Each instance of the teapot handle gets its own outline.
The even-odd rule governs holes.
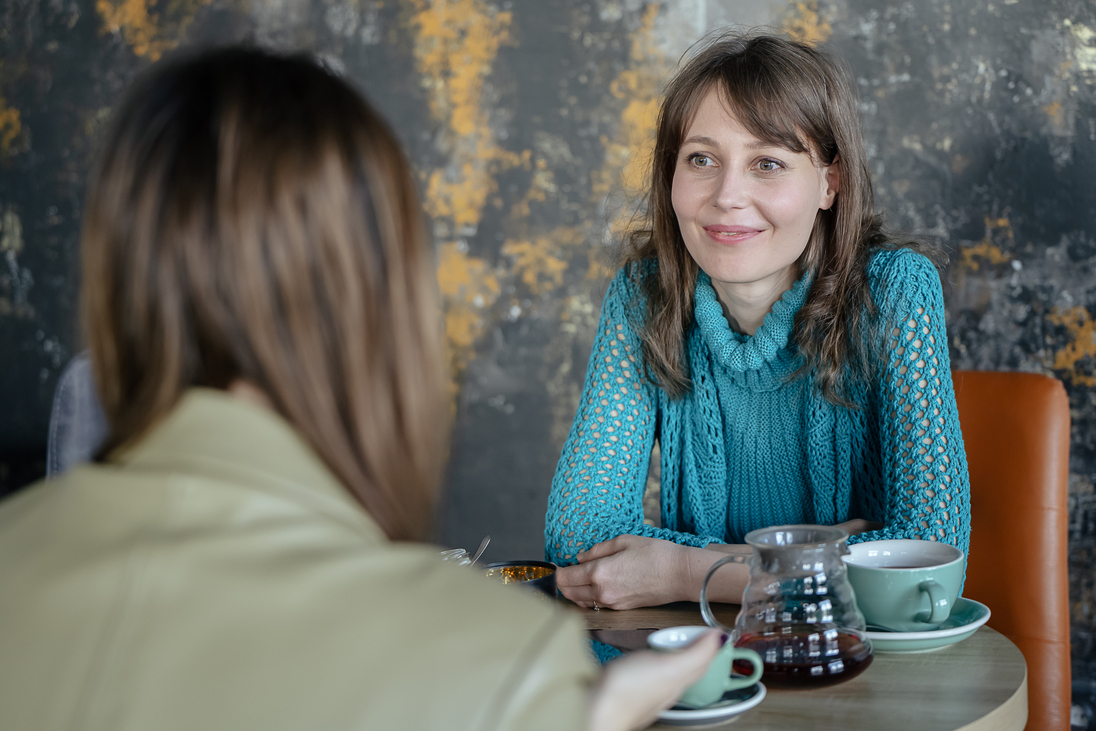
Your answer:
[[[738,640],[737,630],[721,623],[715,616],[711,609],[707,594],[709,582],[716,571],[724,565],[730,563],[745,563],[749,556],[741,554],[730,554],[719,559],[710,567],[703,581],[700,593],[700,607],[702,616],[706,624],[710,627],[719,629],[728,634],[733,643]]]

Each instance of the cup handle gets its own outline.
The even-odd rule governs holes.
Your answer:
[[[914,617],[915,621],[930,624],[938,624],[943,622],[950,616],[950,605],[945,590],[937,581],[931,579],[920,582],[919,587],[920,591],[928,593],[930,601],[930,612],[921,612]]]
[[[708,585],[715,572],[724,565],[730,563],[745,563],[748,557],[740,554],[728,554],[715,562],[709,569],[703,581],[700,593],[700,607],[702,616],[706,624],[710,627],[722,630],[733,638],[738,637],[734,629],[723,624],[717,619],[711,609],[707,594]]]
[[[758,653],[748,648],[733,647],[731,650],[732,658],[732,667],[735,660],[744,660],[750,663],[753,667],[753,672],[747,677],[737,677],[729,676],[725,682],[725,691],[738,689],[748,687],[756,683],[761,679],[763,672],[763,663],[762,659]]]

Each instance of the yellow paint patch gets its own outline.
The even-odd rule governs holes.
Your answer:
[[[961,252],[962,258],[959,265],[959,271],[978,271],[982,262],[992,265],[1002,264],[1011,261],[1012,257],[993,243],[995,238],[1004,238],[1010,249],[1014,241],[1014,236],[1010,221],[1007,217],[992,218],[987,215],[984,219],[986,233],[982,241],[977,245],[963,248]]]
[[[593,174],[592,191],[594,202],[599,205],[613,192],[622,191],[626,200],[633,201],[643,195],[647,187],[656,131],[661,81],[669,69],[669,64],[654,38],[654,28],[660,9],[658,4],[651,4],[644,10],[641,26],[633,36],[630,51],[631,67],[623,71],[611,82],[610,92],[617,99],[626,101],[615,135],[611,138],[602,135],[601,141],[606,153],[602,168]],[[619,235],[631,220],[631,211],[624,210],[609,223],[613,235]]]
[[[794,2],[788,11],[781,25],[782,30],[795,40],[812,46],[827,41],[832,33],[832,29],[828,21],[820,16],[817,0],[807,0],[803,2]]]
[[[581,229],[566,227],[559,227],[545,236],[538,237],[532,241],[507,240],[502,249],[502,253],[513,260],[513,272],[519,275],[522,282],[532,294],[543,294],[557,290],[563,285],[563,276],[569,266],[569,257],[566,249],[584,243],[585,237]]]
[[[0,221],[0,252],[10,252],[17,255],[24,249],[23,230],[20,218],[15,212],[9,208],[4,213]]]
[[[516,153],[499,147],[490,128],[489,105],[484,99],[484,86],[502,44],[509,42],[510,12],[500,12],[482,0],[407,0],[413,12],[414,56],[427,94],[432,118],[442,126],[441,145],[449,163],[426,174],[425,206],[437,229],[445,231],[439,244],[438,275],[445,314],[445,328],[454,396],[457,391],[460,373],[474,354],[474,345],[487,327],[484,313],[497,301],[500,292],[499,275],[486,261],[468,255],[458,237],[474,235],[487,202],[497,192],[496,173],[511,167],[530,164],[530,152]]]
[[[962,249],[962,259],[960,268],[970,271],[979,271],[981,260],[993,265],[1009,262],[1012,258],[998,248],[988,242],[983,241],[977,245]]]
[[[522,200],[513,206],[511,210],[511,217],[515,219],[521,219],[531,215],[531,203],[536,202],[545,202],[549,196],[558,193],[558,187],[555,181],[553,170],[549,169],[546,161],[538,158],[533,174],[530,186]],[[524,151],[524,157],[529,158],[532,151]]]
[[[136,55],[155,62],[166,52],[176,47],[184,36],[187,28],[201,8],[209,4],[213,0],[172,0],[163,14],[153,11],[148,0],[97,0],[96,9],[103,21],[103,32],[120,33]]]
[[[9,107],[5,99],[0,96],[0,154],[7,155],[13,154],[12,145],[22,132],[22,128],[19,110]]]
[[[445,330],[449,360],[454,376],[466,366],[471,355],[473,346],[486,327],[482,312],[494,304],[499,295],[500,287],[498,276],[485,261],[461,251],[456,243],[448,242],[440,245],[438,260],[438,281],[445,309]]]
[[[484,83],[491,71],[500,46],[509,41],[508,33],[512,18],[510,12],[498,12],[482,0],[456,0],[428,3],[424,0],[410,0],[415,12],[411,22],[415,33],[414,54],[428,97],[432,117],[446,126],[444,144],[450,157],[449,166],[429,173],[427,189],[427,210],[434,219],[448,219],[455,234],[475,228],[479,223],[484,205],[496,189],[495,174],[500,170],[529,162],[529,156],[505,150],[497,145],[489,125],[489,113],[483,99]]]
[[[1063,126],[1065,121],[1063,105],[1061,101],[1056,101],[1042,107],[1043,111],[1048,115],[1052,124],[1057,127]]]
[[[1083,372],[1081,362],[1085,359],[1096,359],[1096,323],[1085,308],[1079,306],[1063,311],[1057,308],[1046,317],[1050,322],[1067,328],[1072,339],[1066,346],[1057,351],[1052,368],[1059,371],[1065,371],[1075,385],[1091,387],[1096,387],[1096,374]]]

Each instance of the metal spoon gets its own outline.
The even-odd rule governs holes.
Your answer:
[[[491,538],[489,535],[486,535],[481,542],[469,565],[470,566],[474,565],[475,563],[480,557],[490,542]]]

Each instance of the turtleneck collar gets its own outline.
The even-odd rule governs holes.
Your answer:
[[[742,373],[761,369],[775,360],[787,360],[776,356],[787,346],[791,335],[795,316],[806,299],[810,288],[810,274],[805,274],[786,291],[764,318],[762,324],[752,336],[737,333],[729,325],[708,275],[701,271],[698,277],[695,293],[695,316],[698,327],[711,353],[712,359],[729,371]]]

